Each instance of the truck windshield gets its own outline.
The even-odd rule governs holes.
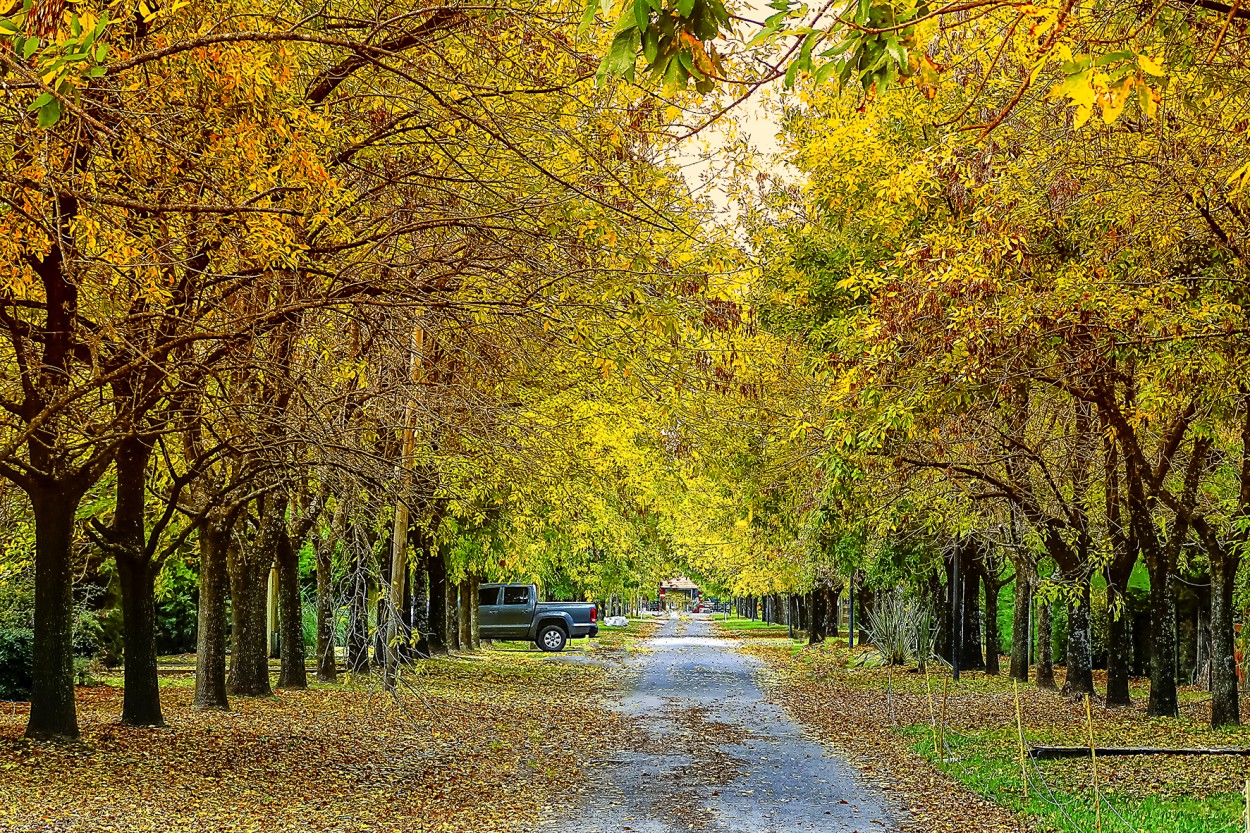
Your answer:
[[[504,605],[521,605],[528,604],[529,600],[529,587],[504,587],[503,602]]]

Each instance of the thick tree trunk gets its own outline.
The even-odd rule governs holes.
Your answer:
[[[149,559],[118,554],[116,563],[121,590],[123,614],[123,640],[125,660],[122,723],[137,726],[163,726],[158,678],[154,627],[155,621],[155,589],[156,567]]]
[[[1238,683],[1235,660],[1235,644],[1233,626],[1233,598],[1239,557],[1234,555],[1212,558],[1211,617],[1212,649],[1211,682],[1212,705],[1211,716],[1211,726],[1215,728],[1238,725],[1240,721]]]
[[[1079,594],[1077,600],[1068,604],[1068,641],[1066,657],[1066,674],[1063,692],[1067,697],[1094,693],[1092,675],[1091,605],[1089,578],[1080,578]]]
[[[961,670],[983,670],[987,666],[982,653],[980,592],[983,573],[973,557],[977,551],[976,546],[969,546],[963,549],[968,557],[964,560],[961,571],[962,609],[963,618],[962,629],[962,646],[960,664]]]
[[[430,645],[430,627],[429,609],[430,599],[428,587],[428,559],[420,550],[420,542],[414,542],[414,556],[412,560],[413,572],[411,584],[412,590],[412,626],[416,634],[415,652],[418,657],[429,657],[431,652]]]
[[[1147,559],[1151,585],[1150,598],[1152,615],[1151,624],[1151,650],[1150,669],[1151,687],[1148,704],[1148,715],[1156,717],[1176,717],[1178,713],[1175,640],[1176,618],[1176,604],[1169,563],[1160,563],[1164,558]]]
[[[163,726],[161,711],[155,647],[155,582],[158,566],[148,554],[145,523],[147,467],[152,444],[138,436],[128,436],[119,443],[115,459],[116,502],[112,527],[95,526],[113,547],[121,592],[123,618],[124,680],[122,723],[137,726]]]
[[[1053,647],[1052,602],[1043,602],[1038,605],[1037,617],[1036,652],[1036,686],[1040,689],[1052,690],[1057,688],[1054,675]]]
[[[444,655],[448,654],[447,619],[448,615],[447,608],[448,583],[445,563],[432,544],[427,551],[427,567],[429,578],[429,618],[430,626],[429,647],[432,655]]]
[[[31,492],[30,496],[35,522],[35,589],[31,708],[25,736],[34,739],[73,739],[79,736],[74,695],[73,612],[71,558],[74,520],[80,497],[62,492]]]
[[[1032,583],[1031,576],[1021,569],[1021,563],[1017,563],[1015,583],[1013,589],[1013,600],[1014,604],[1012,630],[1011,656],[1009,674],[1011,678],[1020,682],[1029,682],[1030,613],[1032,601]]]
[[[276,553],[277,562],[280,627],[280,671],[278,687],[288,689],[307,689],[306,652],[304,640],[302,595],[299,584],[299,554],[284,526],[278,538]]]
[[[210,515],[198,533],[200,564],[197,631],[196,678],[194,704],[197,709],[229,709],[226,684],[226,654],[227,636],[226,619],[227,549],[229,545],[230,527],[228,520],[217,515]]]
[[[272,692],[268,671],[269,647],[267,614],[268,598],[268,576],[271,570],[272,561],[252,547],[233,547],[228,551],[235,561],[228,566],[231,591],[232,637],[231,663],[227,689],[233,694],[244,696],[269,696]]]

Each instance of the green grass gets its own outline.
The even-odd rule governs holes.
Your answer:
[[[978,794],[1001,805],[1040,821],[1044,829],[1061,833],[1088,833],[1096,828],[1096,816],[1092,785],[1085,791],[1065,790],[1055,785],[1059,779],[1047,775],[1048,763],[1030,764],[1030,791],[1027,799],[1023,795],[1021,766],[1018,756],[1001,751],[1014,748],[1013,734],[1008,730],[984,731],[973,737],[949,733],[945,740],[952,757],[945,761],[939,761],[934,749],[933,731],[929,724],[904,728],[903,733],[913,739],[916,752]],[[1178,797],[1131,796],[1105,790],[1101,795],[1102,830],[1111,833],[1115,831],[1167,831],[1171,833],[1211,833],[1239,828],[1244,809],[1243,796],[1234,792],[1211,794],[1201,799]]]
[[[728,620],[718,617],[714,617],[714,622],[728,630],[756,633],[779,634],[788,634],[788,626],[769,624],[759,620],[754,620],[747,618],[732,616]]]

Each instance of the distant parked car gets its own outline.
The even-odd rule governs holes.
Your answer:
[[[479,612],[480,634],[483,638],[507,640],[523,640],[535,643],[542,651],[555,652],[563,651],[568,639],[594,637],[598,634],[597,607],[592,603],[560,602],[546,603],[537,601],[537,589],[535,585],[507,584],[489,584],[479,586]]]

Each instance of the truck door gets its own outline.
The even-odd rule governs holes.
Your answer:
[[[479,619],[480,635],[485,638],[498,638],[500,627],[499,617],[501,588],[497,586],[479,588]]]
[[[524,585],[503,587],[502,602],[498,609],[499,613],[497,619],[500,638],[521,639],[528,638],[533,618],[534,604],[531,594],[531,587]]]

